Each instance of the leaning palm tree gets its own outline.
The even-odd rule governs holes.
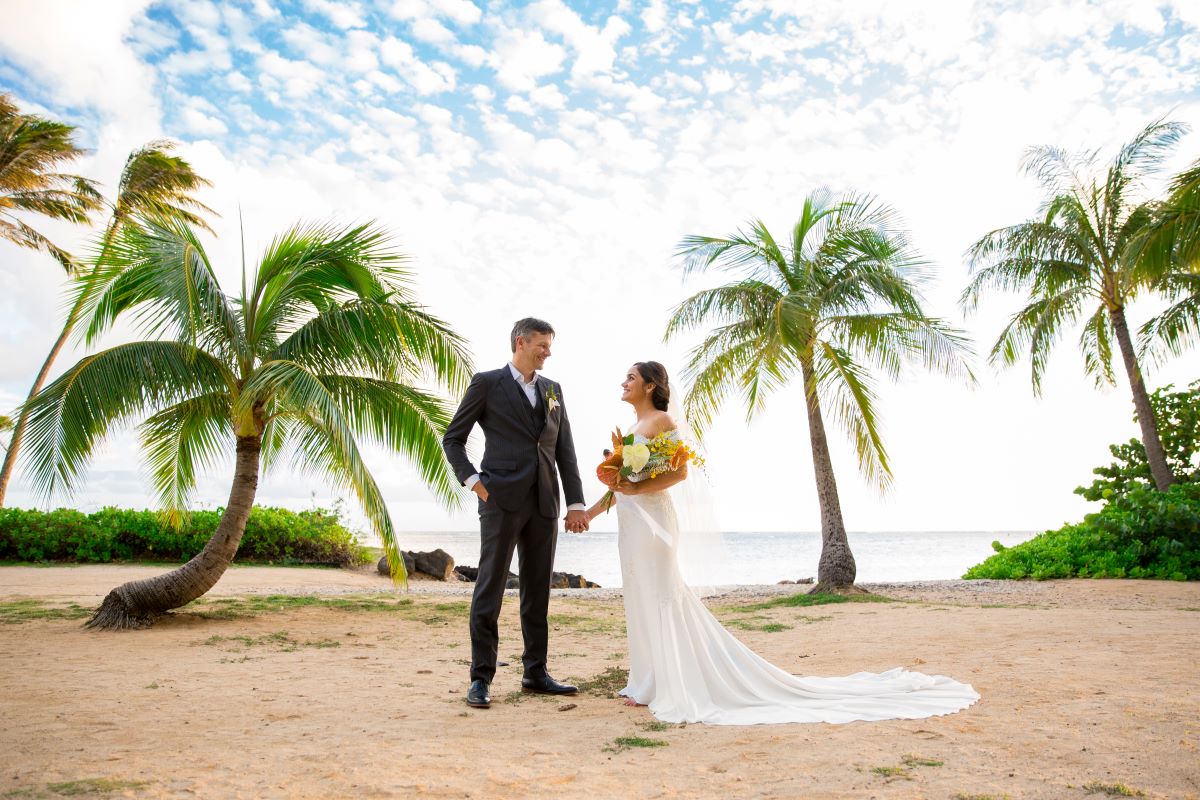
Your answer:
[[[780,243],[760,220],[752,223],[749,230],[726,237],[687,236],[677,248],[686,275],[712,269],[732,274],[734,281],[693,295],[674,309],[665,334],[667,339],[699,326],[716,325],[691,352],[684,376],[690,384],[683,409],[699,436],[708,428],[729,392],[739,392],[746,402],[748,421],[765,407],[767,396],[799,375],[803,386],[821,524],[822,544],[816,591],[848,591],[853,587],[857,569],[846,534],[825,427],[825,415],[831,413],[855,444],[860,472],[883,491],[891,482],[892,474],[876,410],[873,369],[898,379],[904,363],[914,359],[931,369],[971,379],[966,338],[947,324],[924,313],[918,288],[927,276],[925,265],[912,250],[891,209],[864,195],[835,199],[823,191],[809,195],[788,239]]]
[[[1097,152],[1074,156],[1054,147],[1034,147],[1025,155],[1024,170],[1037,176],[1048,194],[1037,219],[990,232],[971,247],[967,257],[974,276],[960,299],[966,310],[974,310],[986,289],[1027,292],[1029,302],[1012,316],[991,350],[990,361],[1010,366],[1027,350],[1031,361],[1033,390],[1038,394],[1050,350],[1064,329],[1083,319],[1080,341],[1085,370],[1099,386],[1116,384],[1112,363],[1114,340],[1123,362],[1149,464],[1157,489],[1165,491],[1175,480],[1167,464],[1126,316],[1127,305],[1153,285],[1159,273],[1150,267],[1140,245],[1155,219],[1153,207],[1144,196],[1143,179],[1154,171],[1187,128],[1179,123],[1155,122],[1119,150],[1115,158],[1101,169]]]
[[[93,182],[87,179],[58,171],[63,165],[76,160],[86,153],[72,142],[75,127],[34,115],[21,113],[9,95],[0,93],[0,237],[20,246],[47,253],[57,260],[68,273],[74,273],[76,264],[71,255],[22,219],[26,215],[37,215],[78,224],[88,223],[92,213],[101,207],[100,197]]]
[[[131,153],[122,171],[110,219],[100,239],[99,256],[89,271],[78,270],[74,290],[75,297],[58,338],[52,346],[28,394],[31,399],[45,384],[53,365],[78,322],[89,293],[96,282],[96,274],[113,238],[138,215],[150,215],[179,220],[195,227],[210,229],[201,214],[214,212],[193,197],[192,193],[211,184],[196,173],[187,161],[169,153],[175,144],[168,141],[154,141]],[[27,415],[23,412],[18,415],[0,471],[0,508],[4,504],[8,486],[12,477],[27,424]]]
[[[188,225],[159,217],[123,228],[111,243],[85,311],[93,337],[104,333],[121,314],[130,314],[150,337],[97,352],[80,360],[29,402],[30,424],[25,459],[35,487],[45,495],[77,487],[94,448],[113,427],[140,420],[141,441],[162,507],[176,515],[185,510],[198,473],[232,452],[236,456],[230,496],[216,531],[199,554],[170,573],[121,585],[110,592],[88,624],[100,628],[137,627],[204,594],[216,583],[237,551],[261,474],[290,453],[294,466],[352,491],[381,539],[397,581],[406,577],[385,501],[358,447],[361,438],[407,455],[431,490],[447,505],[457,502],[457,484],[441,457],[440,438],[450,415],[445,400],[414,385],[426,379],[458,392],[472,373],[463,339],[417,304],[403,256],[389,247],[385,234],[371,224],[343,229],[298,225],[271,242],[252,277],[243,269],[241,297],[229,297],[218,284],[203,247]]]

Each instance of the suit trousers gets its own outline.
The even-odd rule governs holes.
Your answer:
[[[479,568],[470,611],[470,631],[472,650],[471,680],[482,680],[490,684],[495,676],[499,640],[498,621],[514,548],[519,556],[520,618],[524,642],[523,663],[525,677],[545,676],[548,645],[548,607],[558,529],[557,518],[542,516],[538,511],[538,494],[536,483],[518,511],[508,511],[499,507],[493,499],[486,503],[481,502],[479,510],[481,534]]]

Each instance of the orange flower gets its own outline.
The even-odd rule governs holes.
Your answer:
[[[683,443],[679,444],[671,458],[670,465],[672,471],[677,470],[690,460],[691,456],[691,452]]]

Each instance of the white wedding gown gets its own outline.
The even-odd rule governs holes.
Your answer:
[[[913,719],[953,713],[971,705],[980,698],[971,686],[942,676],[931,676],[898,668],[877,674],[862,672],[843,677],[796,677],[774,666],[750,650],[721,625],[682,580],[677,559],[679,524],[669,492],[617,496],[620,556],[630,656],[629,680],[621,694],[649,707],[654,716],[666,722],[735,725]],[[654,533],[654,526],[671,535],[671,544]]]

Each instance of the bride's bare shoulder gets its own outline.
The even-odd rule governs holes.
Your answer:
[[[657,413],[648,421],[653,437],[676,428],[675,422],[669,413],[662,411]]]

